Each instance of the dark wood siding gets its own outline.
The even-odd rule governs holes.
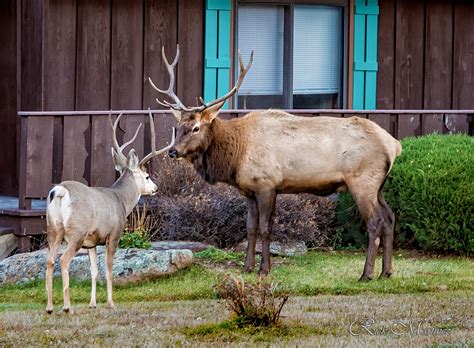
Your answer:
[[[17,65],[16,54],[17,30],[16,26],[17,6],[16,1],[12,0],[0,1],[0,43],[1,47],[0,70],[0,145],[1,152],[0,161],[0,192],[11,195],[16,193],[18,186],[16,177],[17,171],[16,163],[17,149],[16,143],[17,119],[16,115],[17,103],[17,80],[16,71]]]
[[[380,0],[379,37],[378,55],[379,67],[377,82],[377,109],[474,109],[474,2],[463,0]]]
[[[176,89],[184,103],[193,103],[203,92],[204,0],[23,0],[19,1],[5,0],[0,3],[0,42],[2,46],[2,55],[0,59],[0,91],[2,96],[0,108],[0,147],[8,153],[0,158],[0,194],[14,194],[18,193],[17,172],[17,131],[20,127],[16,110],[92,110],[161,108],[155,102],[156,94],[146,80],[150,75],[159,86],[168,85],[168,75],[161,58],[161,47],[165,46],[168,56],[172,58],[176,50],[176,43],[180,43],[181,57],[177,69]],[[52,157],[53,183],[68,177],[98,185],[107,185],[111,182],[101,174],[108,173],[105,177],[113,177],[114,173],[110,156],[110,131],[103,117],[91,116],[73,122],[68,120],[64,125],[62,118],[56,117],[51,120],[54,137]],[[131,137],[140,122],[147,122],[147,117],[125,118],[121,124],[126,140]],[[173,118],[167,118],[166,128],[159,131],[168,136]],[[17,27],[20,40],[20,49],[17,55]],[[146,149],[142,145],[136,149],[140,156]],[[88,144],[79,150],[76,144]],[[138,137],[146,137],[142,131]],[[19,87],[17,99],[17,80]]]

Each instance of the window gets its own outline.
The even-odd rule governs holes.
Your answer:
[[[266,108],[271,107],[292,109],[326,108],[343,108],[344,44],[344,5],[312,4],[253,4],[245,2],[238,4],[236,42],[246,64],[252,50],[254,51],[254,62],[238,93],[237,100],[237,108]],[[238,73],[238,59],[234,71]]]

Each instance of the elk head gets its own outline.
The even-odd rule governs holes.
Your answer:
[[[186,107],[180,100],[174,92],[174,87],[175,77],[174,70],[179,58],[179,45],[177,45],[177,51],[173,62],[169,64],[164,51],[164,47],[162,47],[162,57],[170,77],[168,89],[162,90],[157,87],[149,77],[149,81],[153,88],[160,93],[170,97],[174,102],[156,100],[159,104],[170,108],[177,121],[177,139],[176,144],[169,149],[168,153],[171,158],[185,158],[190,159],[206,150],[210,143],[211,139],[210,134],[213,122],[218,115],[220,110],[228,99],[232,97],[237,92],[253,62],[253,50],[248,64],[245,68],[240,52],[238,53],[240,70],[238,80],[232,89],[226,95],[207,103],[201,98],[199,98],[200,106],[192,107]]]
[[[116,170],[123,176],[127,171],[131,172],[137,186],[140,195],[151,195],[155,194],[157,190],[157,186],[151,179],[144,165],[154,157],[170,149],[174,145],[175,139],[175,131],[173,127],[172,139],[169,145],[158,151],[156,149],[155,129],[153,117],[149,110],[151,138],[151,149],[153,150],[140,161],[134,149],[130,150],[127,156],[123,155],[123,150],[135,140],[142,125],[142,124],[139,125],[132,139],[120,146],[119,145],[117,140],[116,131],[122,114],[121,112],[114,122],[112,122],[112,117],[109,113],[109,119],[113,132],[113,147],[111,148],[114,165]]]

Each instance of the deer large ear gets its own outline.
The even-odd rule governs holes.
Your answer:
[[[114,148],[111,148],[112,155],[115,168],[119,173],[123,173],[121,172],[127,167],[127,163],[124,161],[124,157],[116,152]]]
[[[134,149],[131,149],[128,154],[128,156],[127,161],[128,161],[127,165],[129,169],[134,170],[138,168],[139,164],[139,159]]]
[[[220,110],[224,105],[226,101],[225,99],[223,102],[217,104],[206,109],[202,112],[201,120],[208,123],[212,123],[212,122],[218,115],[220,111]]]

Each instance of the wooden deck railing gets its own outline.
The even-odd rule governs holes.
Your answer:
[[[19,209],[30,209],[32,198],[44,198],[53,184],[66,180],[76,180],[94,186],[107,186],[112,184],[116,177],[110,152],[111,144],[111,130],[107,117],[110,111],[61,111],[33,112],[23,111],[18,113],[21,119],[20,165],[19,170]],[[304,116],[317,116],[350,117],[354,115],[371,119],[398,138],[428,134],[433,132],[444,133],[465,133],[473,135],[474,110],[378,110],[374,111],[360,110],[290,110],[291,113]],[[126,110],[119,126],[124,131],[118,136],[126,140],[130,139],[139,123],[145,123],[145,132],[140,132],[133,146],[141,157],[149,148],[148,110]],[[157,146],[163,146],[170,140],[171,128],[175,123],[174,117],[168,111],[153,110],[157,137]],[[227,110],[220,113],[222,118],[240,117],[251,110]],[[121,111],[113,111],[114,115]]]

